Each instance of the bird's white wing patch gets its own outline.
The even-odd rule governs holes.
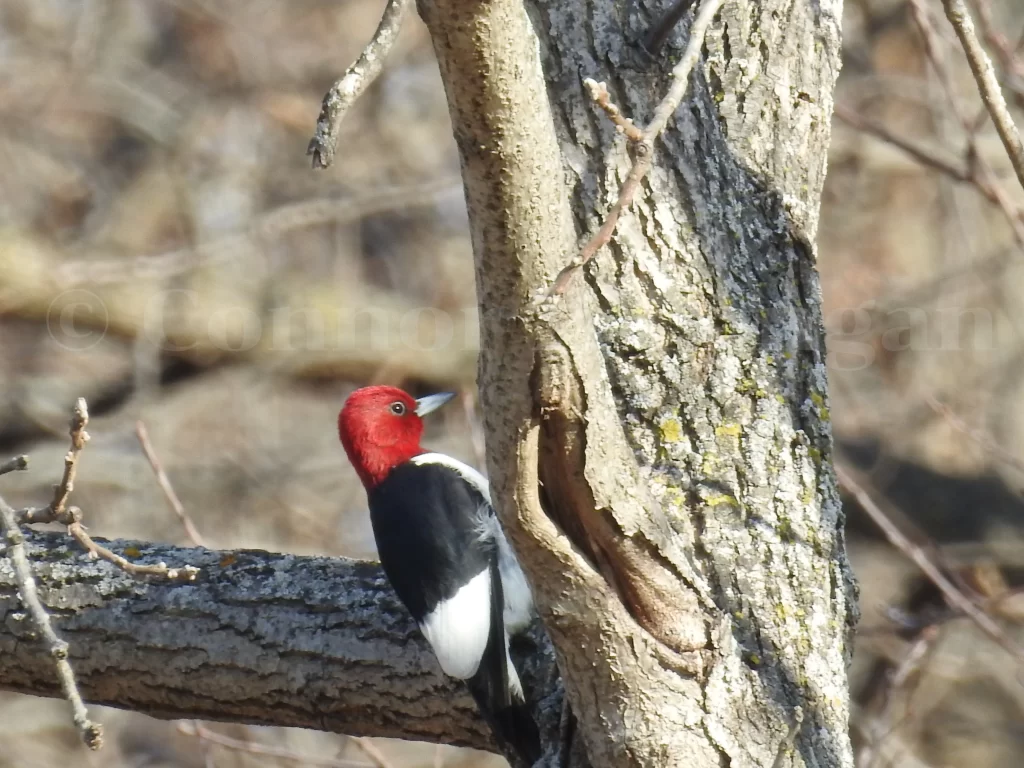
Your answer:
[[[463,586],[450,598],[439,603],[420,623],[420,629],[430,644],[443,670],[447,675],[460,679],[468,679],[477,672],[488,640],[490,617],[491,581],[489,569],[485,569]]]
[[[436,453],[425,453],[412,458],[411,462],[419,466],[430,464],[441,465],[453,470],[459,474],[483,495],[486,500],[491,504],[491,499],[488,482],[481,473],[472,467],[447,455]]]

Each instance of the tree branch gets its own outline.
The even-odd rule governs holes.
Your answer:
[[[17,591],[17,595],[28,610],[35,635],[40,635],[49,656],[55,666],[62,696],[71,704],[73,721],[86,745],[93,750],[98,750],[103,744],[103,731],[100,725],[91,721],[76,682],[74,672],[68,660],[68,644],[55,633],[48,611],[42,605],[30,563],[25,551],[25,538],[15,519],[15,511],[0,497],[0,527],[4,534],[5,553]]]
[[[373,37],[357,59],[331,88],[324,98],[315,133],[307,149],[307,155],[312,155],[313,169],[326,168],[333,163],[337,140],[337,132],[346,113],[368,86],[379,76],[386,58],[398,36],[406,12],[412,4],[412,0],[388,0],[380,23]]]
[[[22,471],[28,468],[28,457],[25,455],[20,455],[10,459],[2,464],[0,464],[0,475],[16,471]]]
[[[91,560],[62,534],[24,531],[26,553],[33,562],[40,597],[68,646],[81,694],[89,702],[131,709],[161,718],[192,718],[312,728],[348,734],[430,741],[496,751],[490,733],[463,687],[440,672],[436,661],[376,564],[337,558],[295,556],[254,551],[219,552],[124,541],[107,542],[108,547],[141,562],[190,560],[202,569],[193,583],[137,579],[103,560]],[[0,688],[37,695],[60,696],[49,655],[39,652],[34,625],[25,618],[9,549],[0,560]],[[538,626],[513,649],[527,693],[542,692],[534,713],[543,727],[557,728],[561,711],[561,688],[549,644]]]
[[[685,96],[691,73],[699,58],[707,31],[722,5],[723,0],[703,0],[698,14],[691,27],[688,44],[678,64],[673,68],[670,88],[657,107],[649,124],[641,132],[634,128],[634,133],[623,130],[635,145],[635,159],[616,200],[598,230],[585,244],[578,255],[559,273],[547,295],[549,297],[563,294],[574,274],[588,263],[611,240],[621,213],[631,205],[643,179],[651,169],[653,163],[654,143],[664,130]],[[609,111],[608,95],[604,85],[588,81],[588,87],[599,106],[608,113],[621,129],[625,118],[617,120],[618,108],[613,106],[614,113]]]
[[[963,0],[943,0],[946,15],[960,40],[981,95],[1009,157],[1020,183],[1024,187],[1024,147],[1014,121],[1010,115],[991,61],[982,46],[975,31],[974,24]]]

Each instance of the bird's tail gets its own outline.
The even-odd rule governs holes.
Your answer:
[[[467,682],[481,712],[501,746],[512,751],[522,759],[526,766],[532,766],[539,760],[541,753],[539,730],[526,703],[521,701],[499,708],[494,708],[491,703],[479,696],[473,685],[474,677]]]
[[[518,677],[508,655],[507,645],[508,641],[503,622],[504,602],[497,558],[491,562],[491,629],[480,665],[475,675],[467,680],[467,685],[480,710],[501,745],[515,752],[529,767],[541,757],[539,730],[525,701]]]

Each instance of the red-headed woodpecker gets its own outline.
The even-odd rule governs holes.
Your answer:
[[[506,539],[491,503],[487,482],[479,472],[456,459],[422,449],[423,417],[452,399],[452,393],[437,394],[416,400],[394,387],[374,386],[356,390],[347,399],[338,417],[339,438],[367,493],[371,522],[382,567],[397,594],[414,618],[446,674],[464,680],[499,740],[532,765],[540,755],[539,733],[525,702],[519,676],[508,654],[508,637],[526,628],[533,617],[533,603],[526,579]]]

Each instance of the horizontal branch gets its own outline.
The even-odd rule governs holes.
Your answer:
[[[251,550],[220,552],[125,541],[110,542],[108,547],[137,562],[189,563],[202,569],[195,583],[135,579],[105,561],[91,560],[63,535],[25,530],[25,543],[43,601],[64,641],[83,696],[90,702],[137,711],[160,718],[191,718],[310,728],[360,736],[402,738],[497,750],[465,689],[441,673],[432,654],[376,564],[337,558],[284,555]],[[53,665],[20,601],[11,560],[0,552],[0,689],[49,696],[61,696]],[[556,728],[560,714],[560,692],[553,656],[541,629],[535,628],[515,654],[528,692],[559,692],[543,700],[537,714],[543,723]]]

